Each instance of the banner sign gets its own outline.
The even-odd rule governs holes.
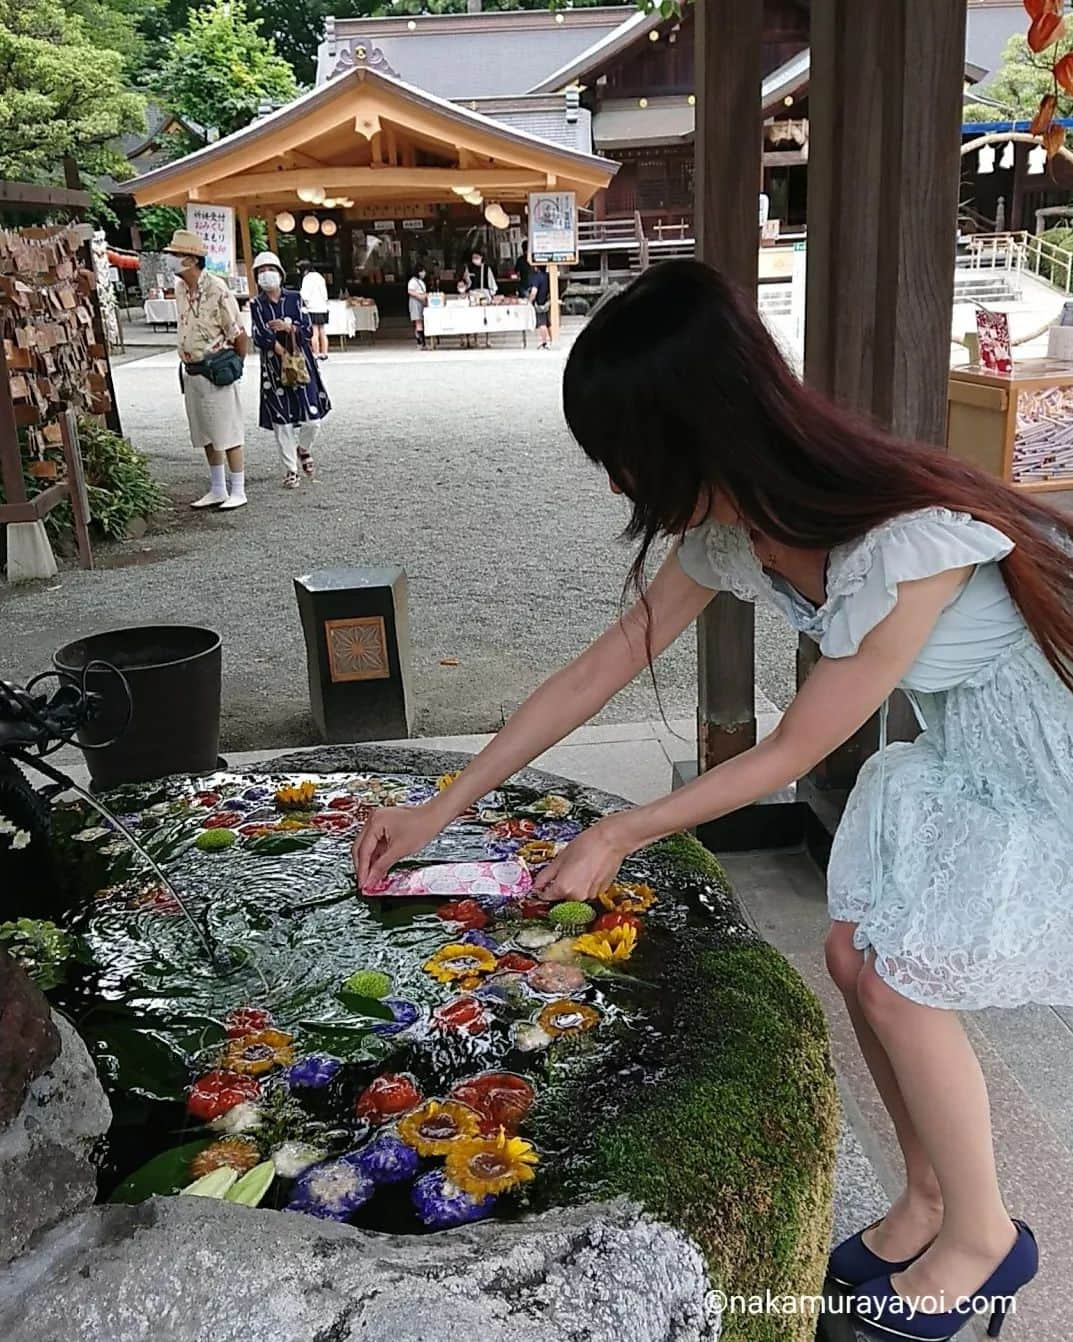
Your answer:
[[[529,197],[529,255],[534,264],[576,264],[578,257],[578,236],[576,194],[572,192],[548,192],[532,192]]]
[[[231,206],[196,203],[189,203],[187,207],[187,227],[207,244],[206,270],[225,277],[233,277],[237,274],[234,212]]]

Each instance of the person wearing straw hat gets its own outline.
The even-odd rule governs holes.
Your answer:
[[[300,484],[299,466],[308,477],[313,477],[314,467],[311,449],[323,417],[332,409],[312,347],[313,323],[298,291],[283,288],[284,268],[276,253],[265,251],[256,256],[252,266],[258,292],[251,304],[253,339],[260,352],[261,374],[259,426],[274,433],[284,472],[283,487],[295,490]]]
[[[250,341],[241,325],[237,300],[223,279],[206,270],[207,245],[198,235],[187,229],[177,229],[166,248],[175,277],[180,378],[191,437],[195,449],[204,450],[210,470],[210,490],[190,506],[198,509],[217,508],[222,512],[246,505],[244,462],[244,420],[239,382]],[[230,490],[226,478],[230,470]]]

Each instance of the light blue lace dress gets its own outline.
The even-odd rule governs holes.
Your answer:
[[[873,950],[878,974],[904,996],[928,1006],[961,1009],[1027,1004],[1073,1005],[1073,696],[1050,667],[1007,591],[998,562],[1014,548],[1007,536],[967,515],[935,507],[896,518],[830,553],[826,601],[817,609],[781,578],[763,571],[744,529],[707,522],[687,535],[678,553],[685,572],[700,584],[775,607],[827,657],[851,657],[863,639],[896,605],[898,584],[971,565],[974,572],[942,615],[902,684],[924,730],[915,742],[886,744],[863,767],[835,839],[827,877],[830,917],[856,924],[856,945]]]

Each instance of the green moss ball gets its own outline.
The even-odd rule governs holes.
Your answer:
[[[237,839],[237,835],[234,830],[227,828],[215,828],[202,831],[195,840],[195,847],[204,852],[213,852],[222,851],[233,845]]]
[[[345,984],[346,990],[358,995],[379,1000],[387,996],[391,990],[391,981],[389,976],[382,971],[373,969],[363,969],[355,972],[347,980]]]
[[[592,905],[584,901],[569,900],[561,903],[553,907],[548,914],[549,921],[558,926],[565,929],[578,929],[586,927],[596,919],[596,912]]]

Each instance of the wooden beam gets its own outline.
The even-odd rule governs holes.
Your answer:
[[[880,0],[812,0],[807,306],[805,380],[845,405],[879,420],[904,439],[943,444],[945,437],[959,168],[966,7],[963,0],[905,0],[897,7]],[[875,749],[877,730],[874,719],[812,774],[808,783],[823,792],[851,787],[861,762]],[[814,646],[803,642],[799,655],[799,685],[817,658]],[[904,734],[907,712],[892,720],[892,734]]]
[[[296,193],[299,188],[320,186],[330,194],[383,193],[394,190],[413,192],[450,190],[454,186],[469,185],[483,191],[493,192],[507,189],[540,190],[547,180],[544,174],[522,168],[462,170],[451,168],[366,167],[336,167],[318,170],[303,169],[250,173],[223,179],[201,189],[201,197],[205,202],[225,203],[270,193],[276,196]]]
[[[756,156],[742,147],[761,143],[761,108],[763,3],[741,5],[739,0],[700,0],[695,8],[696,138],[695,217],[698,257],[717,267],[754,297],[757,285],[758,249],[758,193]],[[750,748],[756,743],[754,625],[754,608],[727,594],[718,595],[698,621],[698,764],[703,772]]]
[[[249,210],[245,204],[240,204],[237,208],[237,213],[240,231],[242,254],[242,263],[246,275],[249,293],[251,297],[257,292],[252,267],[253,255],[249,219]]]
[[[0,180],[0,204],[16,208],[34,209],[52,207],[85,210],[91,203],[89,194],[85,191],[66,188],[47,187],[31,183]]]

